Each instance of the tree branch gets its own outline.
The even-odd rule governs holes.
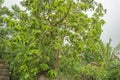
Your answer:
[[[61,22],[68,16],[71,6],[71,4],[70,4],[67,12],[63,17],[54,24],[52,25],[55,26],[56,26]]]

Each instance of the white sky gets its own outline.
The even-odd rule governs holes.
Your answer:
[[[104,19],[106,22],[106,23],[103,27],[103,32],[101,37],[104,42],[107,42],[109,39],[110,37],[112,40],[112,46],[116,46],[120,41],[120,30],[119,32],[120,28],[120,21],[119,23],[120,19],[120,15],[119,17],[120,13],[120,8],[119,10],[120,6],[120,0],[95,0],[102,3],[105,9],[106,8],[107,9],[107,13],[104,17]]]
[[[105,9],[106,8],[107,9],[107,13],[104,17],[104,19],[106,22],[106,23],[103,27],[103,32],[101,38],[105,43],[109,41],[109,38],[113,39],[112,40],[112,46],[113,46],[117,45],[120,41],[120,37],[119,39],[120,35],[120,30],[119,32],[120,28],[120,15],[119,17],[120,13],[120,8],[119,10],[120,6],[120,0],[95,0],[102,3]],[[14,4],[16,4],[21,5],[18,3],[22,0],[5,0],[5,4],[3,5],[7,5],[9,7]]]

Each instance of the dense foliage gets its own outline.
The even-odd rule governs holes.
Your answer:
[[[1,6],[2,2],[0,2],[0,16],[1,14],[0,20],[0,24],[5,24],[0,26],[0,53],[2,53],[2,55],[0,54],[1,58],[4,59],[8,60],[10,68],[11,80],[35,80],[44,76],[49,79],[70,80],[115,80],[119,79],[119,72],[120,72],[118,64],[115,62],[120,62],[111,60],[113,59],[112,48],[110,47],[110,43],[104,45],[100,38],[102,31],[102,26],[105,22],[102,18],[106,11],[103,7],[101,3],[98,3],[93,0],[24,0],[20,2],[24,8],[23,10],[21,9],[16,5],[12,6],[12,10],[8,12],[8,9]],[[117,74],[113,76],[114,77],[111,76],[115,73]],[[114,66],[118,68],[113,68]]]
[[[5,50],[6,49],[5,44],[8,34],[9,31],[7,29],[4,23],[3,22],[4,17],[8,15],[8,14],[11,15],[7,7],[3,7],[2,5],[4,1],[2,0],[0,0],[0,59],[3,58],[4,55],[3,54]]]

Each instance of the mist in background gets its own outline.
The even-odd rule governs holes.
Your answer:
[[[107,43],[111,37],[112,41],[111,45],[114,47],[120,42],[120,8],[119,10],[120,6],[120,0],[95,0],[97,1],[101,3],[102,3],[104,8],[107,9],[107,13],[104,17],[104,19],[106,22],[106,24],[102,26],[103,31],[101,36],[101,40],[102,39],[104,43]],[[10,9],[11,5],[17,4],[19,6],[21,5],[19,4],[21,0],[5,0],[5,1],[4,5],[8,6]]]

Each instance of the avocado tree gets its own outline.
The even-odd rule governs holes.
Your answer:
[[[8,54],[9,58],[8,59],[10,64],[11,74],[18,77],[15,79],[26,80],[35,80],[39,75],[43,75],[48,77],[48,78],[52,77],[56,77],[57,78],[59,74],[66,74],[68,73],[71,74],[76,73],[72,72],[70,73],[70,69],[74,69],[73,68],[69,66],[73,66],[77,62],[79,65],[82,56],[86,57],[84,59],[88,62],[97,60],[98,59],[94,56],[97,55],[98,44],[103,42],[100,40],[100,36],[102,31],[101,26],[105,23],[103,19],[102,18],[106,11],[107,10],[104,10],[101,3],[98,3],[93,0],[23,0],[21,3],[25,10],[21,10],[17,5],[12,6],[14,15],[11,18],[10,16],[4,19],[11,32],[11,38],[7,40],[7,45],[9,49],[10,54]],[[90,11],[91,15],[87,13]]]

